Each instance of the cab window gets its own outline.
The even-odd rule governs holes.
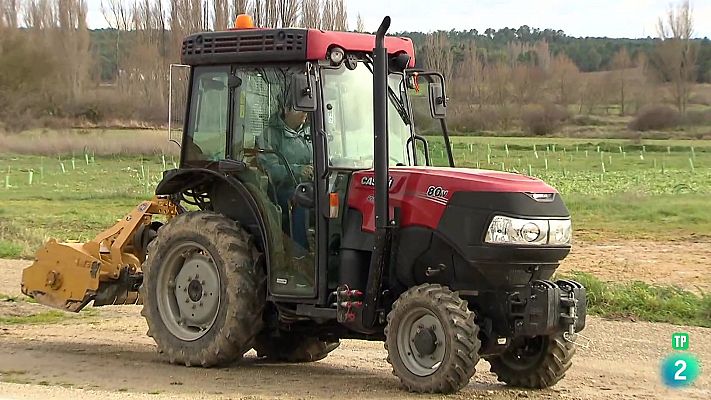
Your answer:
[[[226,136],[227,138],[229,90],[228,83],[229,67],[202,67],[196,69],[194,73],[191,106],[185,143],[185,161],[215,161],[225,158]]]

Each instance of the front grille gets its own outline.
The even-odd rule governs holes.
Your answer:
[[[182,63],[190,65],[220,64],[232,63],[302,61],[306,58],[306,41],[307,31],[303,29],[270,29],[268,30],[240,30],[220,32],[209,32],[192,35],[184,39],[182,47]]]

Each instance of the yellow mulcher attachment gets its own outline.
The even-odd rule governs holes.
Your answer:
[[[141,266],[146,256],[146,248],[150,240],[155,237],[157,230],[161,223],[153,220],[153,215],[165,215],[168,219],[178,214],[179,208],[166,197],[155,197],[151,200],[143,202],[124,218],[89,242],[83,244],[59,243],[53,239],[44,245],[37,253],[33,264],[22,272],[22,291],[25,295],[35,298],[38,303],[60,309],[77,312],[93,300],[95,306],[114,304],[140,304],[138,289],[142,281]]]

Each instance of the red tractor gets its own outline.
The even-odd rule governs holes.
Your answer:
[[[441,73],[416,69],[411,39],[385,36],[391,20],[386,17],[375,35],[305,29],[260,29],[248,27],[190,35],[182,44],[182,63],[190,66],[190,80],[179,168],[165,172],[154,199],[143,203],[118,224],[82,246],[49,242],[23,276],[23,291],[44,304],[76,311],[88,305],[143,303],[143,314],[160,351],[173,363],[208,367],[232,362],[251,349],[274,361],[307,362],[323,359],[345,339],[384,341],[393,371],[408,391],[452,393],[467,385],[480,358],[486,358],[501,382],[528,388],[547,388],[560,380],[571,365],[577,333],[585,327],[586,291],[578,282],[549,279],[571,248],[570,214],[556,190],[538,179],[510,173],[456,168],[444,117],[449,103]],[[429,122],[436,121],[442,138],[421,136],[412,107],[417,99],[429,102]],[[432,167],[429,140],[442,144],[449,167]],[[155,215],[168,216],[165,225],[151,218]]]

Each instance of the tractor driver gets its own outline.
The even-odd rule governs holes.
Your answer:
[[[285,232],[289,233],[289,202],[294,193],[296,185],[301,182],[311,181],[313,177],[313,159],[312,146],[307,125],[307,113],[294,110],[290,104],[283,102],[277,113],[270,120],[265,133],[266,148],[283,155],[296,180],[295,183],[282,159],[276,154],[264,153],[263,163],[272,181],[278,202],[282,210],[282,226]],[[292,213],[291,230],[292,240],[298,245],[292,256],[299,258],[307,254],[308,250],[307,225],[307,214],[305,209],[294,206]],[[283,96],[287,99],[291,96]]]

